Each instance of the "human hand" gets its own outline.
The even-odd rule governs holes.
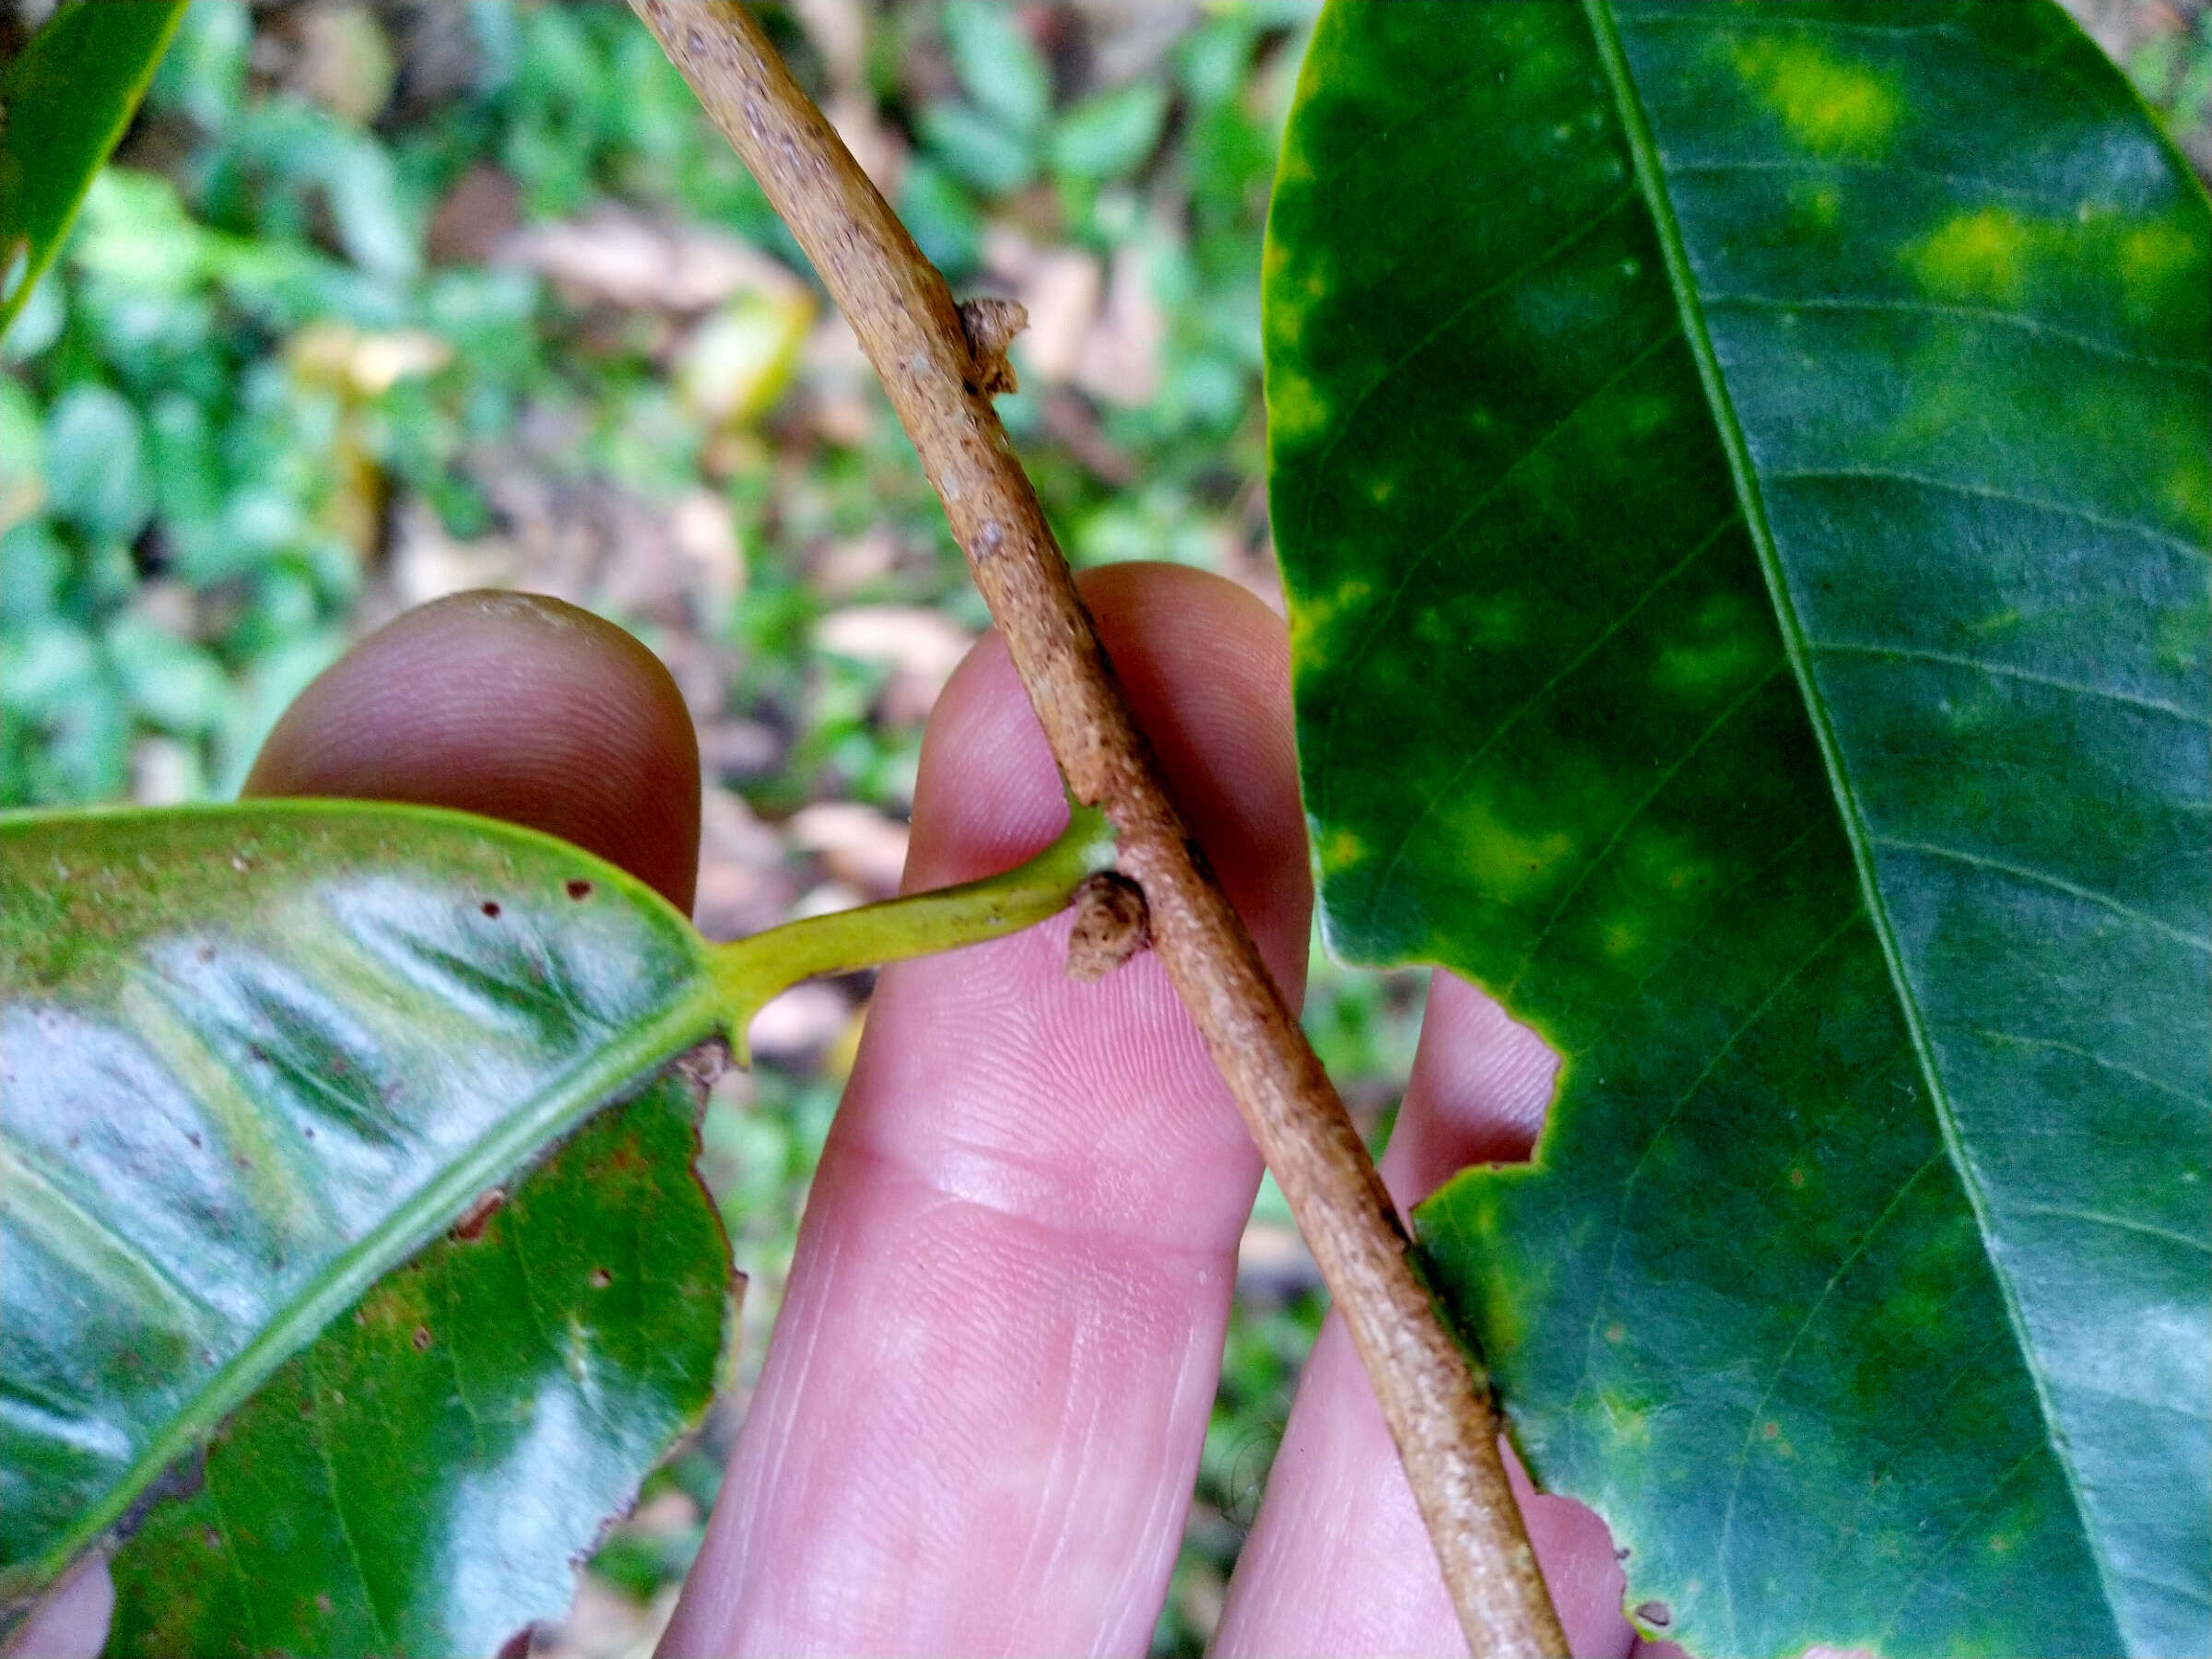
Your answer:
[[[883,971],[855,1067],[815,1181],[781,1317],[718,1503],[663,1649],[677,1656],[759,1652],[1143,1652],[1175,1559],[1218,1370],[1240,1236],[1260,1173],[1247,1134],[1157,962],[1145,955],[1095,985],[1065,979],[1065,919],[1002,941]],[[254,767],[249,792],[411,800],[481,812],[545,829],[626,866],[688,908],[700,832],[697,753],[689,718],[665,671],[636,641],[570,607],[512,596],[465,595],[411,614],[359,647],[288,710]],[[1286,990],[1302,985],[1311,894],[1291,736],[1283,624],[1241,589],[1177,567],[1116,566],[1084,582],[1102,637],[1181,806]],[[1331,1319],[1306,1369],[1265,1501],[1228,1594],[1217,1653],[1460,1653],[1465,1647],[1386,1430],[1340,1324]],[[931,720],[916,789],[908,888],[932,888],[1007,867],[1050,841],[1064,811],[1057,773],[1001,645],[987,641],[952,677]],[[1524,1157],[1551,1088],[1551,1057],[1477,992],[1440,974],[1383,1175],[1404,1205],[1468,1161]],[[1581,1507],[1527,1494],[1523,1507],[1576,1653],[1627,1654],[1633,1644],[1605,1529]],[[19,1634],[18,1651],[92,1652],[108,1616],[100,1574],[86,1572]]]

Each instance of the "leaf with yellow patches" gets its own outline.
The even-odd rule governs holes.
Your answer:
[[[1302,772],[1318,845],[1324,938],[1356,960],[1437,962],[1485,982],[1560,1053],[1559,1093],[1533,1169],[1468,1171],[1418,1212],[1435,1284],[1484,1353],[1532,1472],[1597,1507],[1628,1554],[1629,1606],[1694,1653],[2172,1653],[2204,1648],[2212,1582],[2212,1307],[2204,1295],[2212,997],[2212,713],[2206,505],[2212,478],[2212,304],[2206,200],[2120,78],[2054,6],[1892,0],[1604,0],[1483,6],[1331,0],[1306,63],[1270,219],[1268,359],[1274,525],[1291,610]],[[1325,296],[1290,276],[1326,267]]]

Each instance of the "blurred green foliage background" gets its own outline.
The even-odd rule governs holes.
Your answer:
[[[194,0],[147,102],[0,352],[0,805],[194,801],[232,794],[276,714],[355,637],[407,606],[469,586],[507,585],[559,594],[630,628],[669,664],[700,727],[707,798],[699,921],[715,937],[885,894],[897,884],[919,734],[938,686],[986,620],[917,465],[856,347],[749,180],[626,6],[514,0]],[[1024,388],[999,406],[1074,560],[1166,558],[1214,569],[1277,603],[1265,514],[1258,317],[1260,246],[1269,178],[1314,0],[793,1],[764,13],[780,45],[958,291],[1015,294],[1032,319],[1013,352]],[[865,979],[801,987],[761,1016],[756,1072],[720,1085],[706,1119],[704,1163],[747,1274],[747,1377],[764,1347],[804,1195],[865,1011]],[[1310,1263],[1270,1186],[1247,1233],[1237,1312],[1184,1548],[1155,1648],[1194,1653],[1209,1633],[1323,1307]],[[647,1653],[696,1542],[744,1398],[741,1386],[611,1537],[548,1652]],[[1306,1023],[1358,1113],[1380,1134],[1410,1064],[1421,981],[1335,970],[1317,955]],[[2202,5],[2075,0],[2202,169],[2212,163],[2212,20]],[[43,0],[0,8],[0,54],[16,48],[53,7]]]

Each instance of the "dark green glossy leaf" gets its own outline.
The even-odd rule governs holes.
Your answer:
[[[689,1167],[695,1143],[688,1094],[655,1078],[687,1051],[717,1035],[739,1048],[749,1014],[793,980],[1000,935],[1051,915],[1112,850],[1101,818],[1081,811],[1052,849],[1006,875],[708,947],[667,903],[622,872],[543,835],[454,813],[336,802],[264,802],[235,807],[0,818],[0,1599],[18,1605],[102,1533],[136,1533],[119,1562],[119,1641],[137,1652],[488,1652],[530,1618],[559,1611],[574,1559],[712,1390],[729,1266],[717,1221]],[[140,1513],[159,1493],[192,1485],[209,1439],[204,1482],[185,1502]],[[522,1171],[583,1124],[571,1146],[518,1186]],[[456,1237],[389,1278],[461,1219]],[[487,1221],[483,1194],[516,1194]]]
[[[1302,759],[1331,944],[1359,959],[1437,961],[1486,982],[1562,1053],[1560,1090],[1534,1169],[1463,1175],[1419,1218],[1446,1297],[1482,1344],[1538,1478],[1596,1505],[1630,1555],[1630,1604],[1666,1603],[1669,1634],[1699,1652],[2201,1652],[2212,1599],[2212,1307],[2206,1275],[2207,877],[2207,218],[2205,199],[2111,66],[2050,4],[1330,6],[1317,33],[1278,174],[1265,280],[1274,510],[1292,609]]]
[[[0,127],[0,271],[12,285],[0,300],[0,333],[5,330],[57,251],[90,181],[124,131],[184,10],[183,0],[131,0],[127,5],[80,0],[54,14],[0,76],[0,100],[6,111]]]
[[[0,828],[0,1143],[7,1194],[0,1231],[0,1512],[10,1594],[44,1581],[208,1435],[335,1316],[595,1108],[635,1089],[718,1023],[707,951],[682,916],[624,874],[548,838],[446,814],[271,803],[248,808],[17,820]],[[671,1342],[673,1405],[613,1363],[594,1375],[611,1445],[634,1457],[633,1481],[709,1377],[713,1355]],[[430,1329],[457,1346],[517,1327],[513,1275],[478,1268],[415,1282],[444,1301]],[[532,1387],[544,1369],[540,1341],[477,1352],[461,1392],[483,1399],[491,1436],[505,1396]],[[712,1230],[675,1227],[676,1270],[721,1284],[727,1261]],[[368,1593],[388,1614],[387,1641],[429,1648],[410,1598],[378,1579]],[[613,1207],[574,1242],[618,1249],[641,1219]],[[559,1339],[567,1283],[547,1260],[536,1310]],[[576,1541],[547,1534],[553,1556],[515,1571],[524,1583],[564,1567]],[[408,1540],[358,1544],[366,1573]],[[540,1202],[581,1201],[573,1177]],[[406,1402],[381,1415],[394,1430],[409,1420]],[[240,1479],[280,1461],[256,1455]]]
[[[283,1366],[218,1432],[192,1495],[155,1509],[116,1561],[115,1653],[489,1653],[535,1619],[560,1614],[604,1519],[633,1500],[640,1476],[707,1406],[726,1326],[727,1252],[712,1206],[692,1173],[697,1101],[685,1079],[668,1077],[625,1108],[595,1117],[492,1215],[436,1243]]]

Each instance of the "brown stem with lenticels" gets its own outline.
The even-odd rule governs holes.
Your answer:
[[[1073,794],[1104,812],[1116,832],[1119,870],[1141,888],[1151,940],[1288,1199],[1368,1370],[1475,1653],[1564,1656],[1566,1645],[1504,1475],[1493,1407],[1464,1352],[1442,1327],[1393,1206],[1341,1102],[1249,936],[1169,801],[1148,747],[1135,728],[1092,623],[990,399],[1008,383],[1003,356],[1019,312],[1001,300],[957,308],[946,285],[736,0],[630,0],[756,178],[847,316],[923,461]]]

